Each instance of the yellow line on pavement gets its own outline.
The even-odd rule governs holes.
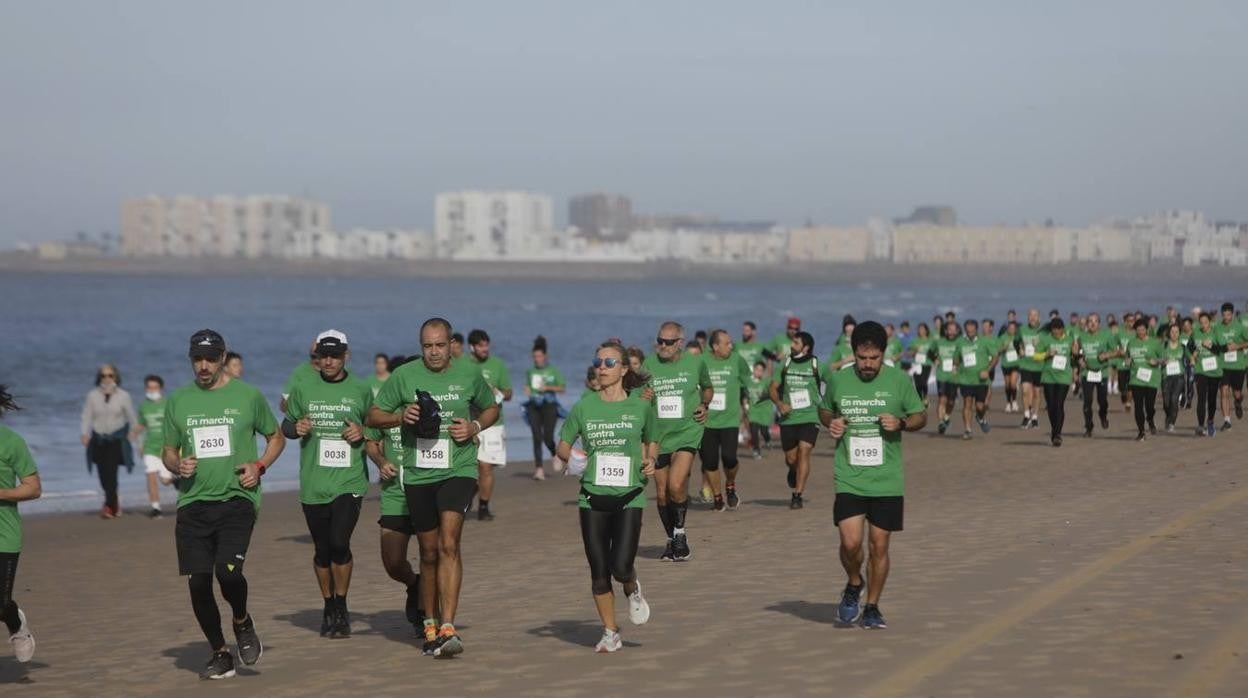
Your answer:
[[[1043,587],[1018,603],[939,647],[894,673],[865,693],[870,696],[910,696],[920,682],[946,669],[975,649],[991,641],[1003,633],[1170,536],[1177,534],[1214,513],[1248,498],[1248,486],[1229,491],[1148,534],[1110,551],[1095,561]]]

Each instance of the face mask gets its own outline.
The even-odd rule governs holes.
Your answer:
[[[150,391],[145,393],[146,398],[153,401],[158,401],[161,397],[161,393],[158,391]]]

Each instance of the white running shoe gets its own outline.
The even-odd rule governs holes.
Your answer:
[[[643,596],[639,580],[636,580],[637,587],[633,593],[628,595],[630,621],[635,625],[642,625],[646,623],[650,616],[650,608],[648,603]]]
[[[602,637],[595,647],[595,652],[600,653],[610,653],[615,652],[622,648],[622,638],[618,631],[614,631],[604,628],[604,632]]]
[[[19,609],[18,614],[20,625],[18,631],[12,634],[9,640],[13,648],[14,654],[18,662],[23,663],[29,662],[33,658],[36,645],[35,640],[29,628],[24,612]]]
[[[557,456],[553,456],[551,460],[551,464],[553,472],[557,474],[562,473],[567,465],[566,462]]]
[[[545,476],[544,469],[540,468],[536,468],[533,475],[533,479],[536,481],[545,481]]]

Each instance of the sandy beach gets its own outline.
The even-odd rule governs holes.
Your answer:
[[[998,427],[968,443],[929,431],[906,437],[907,530],[894,538],[892,574],[881,605],[890,625],[884,632],[835,627],[832,622],[844,578],[836,556],[830,442],[822,435],[804,511],[790,512],[779,451],[742,463],[740,509],[717,514],[700,505],[690,512],[691,562],[659,563],[663,535],[652,506],[647,509],[638,571],[654,613],[648,625],[633,628],[619,610],[626,647],[616,655],[595,655],[591,648],[600,633],[575,517],[573,479],[529,480],[529,467],[517,463],[500,473],[495,522],[468,522],[464,536],[465,582],[458,621],[468,651],[450,662],[423,657],[402,612],[403,591],[385,576],[378,558],[375,492],[367,503],[354,539],[356,570],[350,596],[355,635],[334,641],[317,636],[321,603],[310,568],[312,547],[294,494],[267,495],[247,563],[252,611],[266,648],[261,663],[224,682],[201,682],[196,676],[209,651],[192,615],[185,580],[177,575],[172,517],[153,521],[137,515],[106,522],[85,514],[28,517],[15,597],[27,611],[39,645],[34,662],[19,666],[8,653],[0,657],[0,683],[8,696],[145,695],[394,695],[428,691],[444,695],[643,695],[1110,696],[1239,696],[1248,684],[1248,491],[1243,455],[1248,423],[1213,439],[1193,439],[1188,428],[1138,444],[1128,415],[1111,414],[1111,429],[1088,441],[1077,435],[1081,414],[1072,400],[1065,447],[1050,448],[1045,431],[1020,431],[1012,415],[994,414]]]

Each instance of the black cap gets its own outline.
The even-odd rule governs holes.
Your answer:
[[[226,350],[226,344],[222,336],[214,330],[204,329],[194,333],[190,339],[189,357],[193,359],[198,358],[220,358]]]
[[[343,356],[348,350],[348,346],[346,334],[332,329],[318,334],[315,351],[318,355],[325,356]]]

